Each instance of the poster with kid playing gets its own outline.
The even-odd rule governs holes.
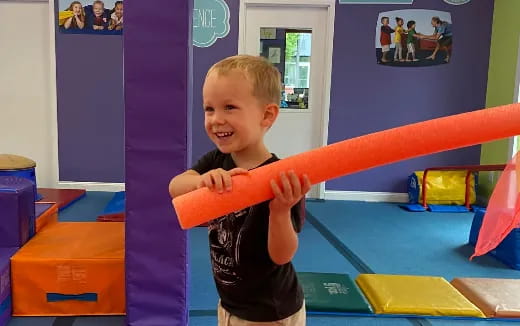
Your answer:
[[[378,17],[375,40],[376,58],[378,64],[392,66],[430,66],[448,63],[451,60],[453,44],[452,40],[453,34],[452,22],[450,13],[436,10],[414,9],[397,10],[380,13]]]
[[[121,35],[123,31],[123,1],[109,0],[103,1],[97,0],[89,2],[63,0],[59,0],[59,15],[58,20],[59,28],[62,33],[89,34],[96,34]]]

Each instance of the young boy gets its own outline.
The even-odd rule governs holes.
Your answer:
[[[381,62],[385,63],[389,61],[387,57],[387,55],[390,50],[391,38],[391,34],[395,32],[389,25],[389,17],[385,17],[387,16],[381,18],[381,25],[380,40],[382,51],[382,55]]]
[[[414,62],[419,60],[415,57],[415,44],[417,37],[418,39],[418,34],[415,30],[416,22],[413,20],[411,20],[407,22],[407,49],[408,51],[406,57],[406,62],[414,61]],[[410,54],[412,59],[408,59]]]
[[[215,283],[220,297],[218,308],[219,325],[231,326],[240,325],[305,325],[306,314],[303,293],[291,261],[298,247],[297,234],[302,228],[304,197],[311,187],[308,176],[297,176],[292,170],[280,174],[279,180],[269,180],[274,194],[274,199],[211,221],[208,227],[211,260]],[[203,156],[191,169],[173,178],[168,189],[173,198],[201,187],[206,187],[219,193],[232,190],[232,176],[246,173],[254,168],[275,162],[278,158],[267,149],[262,138],[278,117],[281,92],[281,77],[279,71],[266,60],[260,57],[242,55],[227,58],[217,63],[208,71],[203,88],[203,104],[205,112],[205,131],[218,148]]]

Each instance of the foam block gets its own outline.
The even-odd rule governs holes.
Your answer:
[[[38,199],[38,195],[36,191],[37,186],[36,183],[36,173],[35,169],[36,165],[36,162],[28,158],[21,156],[9,154],[0,154],[0,176],[14,176],[26,178],[30,180],[33,184],[35,199],[36,200]]]
[[[507,262],[515,268],[520,268],[520,259],[517,261],[520,244],[520,237],[509,244],[506,238],[510,234],[512,234],[514,229],[520,227],[520,153],[517,153],[508,163],[500,176],[498,181],[489,200],[489,203],[479,232],[479,236],[475,247],[475,251],[471,258],[485,254],[503,244],[509,247],[512,252],[516,252],[515,257],[511,257],[507,252],[505,258],[512,261]]]
[[[520,228],[516,228],[511,230],[498,246],[490,253],[494,256],[499,260],[513,269],[520,270]]]
[[[477,209],[475,212],[470,230],[469,238],[468,243],[474,246],[476,245],[478,238],[479,233],[486,210],[484,209]]]
[[[182,228],[187,229],[244,208],[273,198],[270,183],[270,179],[278,179],[281,171],[293,170],[298,174],[307,174],[313,184],[379,166],[428,154],[479,144],[520,134],[520,104],[513,104],[495,108],[475,111],[436,119],[387,130],[343,141],[289,157],[253,170],[247,175],[238,175],[233,177],[233,191],[219,194],[204,188],[176,197],[172,202]]]
[[[19,247],[23,246],[34,232],[35,219],[34,196],[34,190],[32,182],[25,178],[10,176],[0,176],[0,247]]]
[[[454,278],[451,283],[457,289],[467,298],[472,302],[489,318],[520,318],[520,279],[502,279],[480,278]]]
[[[447,281],[441,277],[398,275],[374,274],[361,274],[357,277],[356,282],[371,304],[376,313],[383,314],[420,315],[440,316],[485,317],[482,312]]]
[[[16,252],[17,248],[0,248],[0,326],[5,326],[9,321],[11,317],[12,308],[11,299],[10,264],[10,259],[12,255]]]
[[[36,222],[36,232],[40,232],[43,228],[47,226],[58,222],[58,205],[55,203],[35,202]]]
[[[60,211],[66,208],[82,198],[86,195],[86,190],[82,189],[62,189],[42,188],[38,188],[38,192],[44,197],[39,201],[50,202],[56,202],[59,207],[59,211]]]
[[[124,223],[73,222],[63,222],[46,227],[14,255],[11,259],[13,299],[13,316],[52,316],[75,315],[121,315],[125,313],[124,235]]]
[[[302,285],[305,297],[306,310],[310,312],[345,312],[372,313],[372,309],[356,285],[347,274],[299,272],[298,279]]]

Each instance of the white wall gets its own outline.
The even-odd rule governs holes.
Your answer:
[[[51,95],[53,90],[50,84],[50,48],[49,3],[45,2],[9,2],[0,1],[0,149],[0,153],[16,154],[28,157],[36,161],[37,165],[36,173],[39,187],[50,187],[55,185],[53,173],[52,127],[56,120],[51,113]]]

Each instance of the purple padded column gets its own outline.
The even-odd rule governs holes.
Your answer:
[[[8,323],[11,318],[12,308],[11,292],[10,271],[10,257],[18,250],[15,248],[0,248],[0,326],[4,326]]]
[[[168,185],[171,177],[186,170],[188,145],[187,132],[187,120],[191,98],[191,34],[192,0],[147,0],[125,2],[124,59],[125,96],[126,238],[126,274],[127,324],[134,326],[160,326],[187,325],[187,235],[179,227],[168,193]]]

